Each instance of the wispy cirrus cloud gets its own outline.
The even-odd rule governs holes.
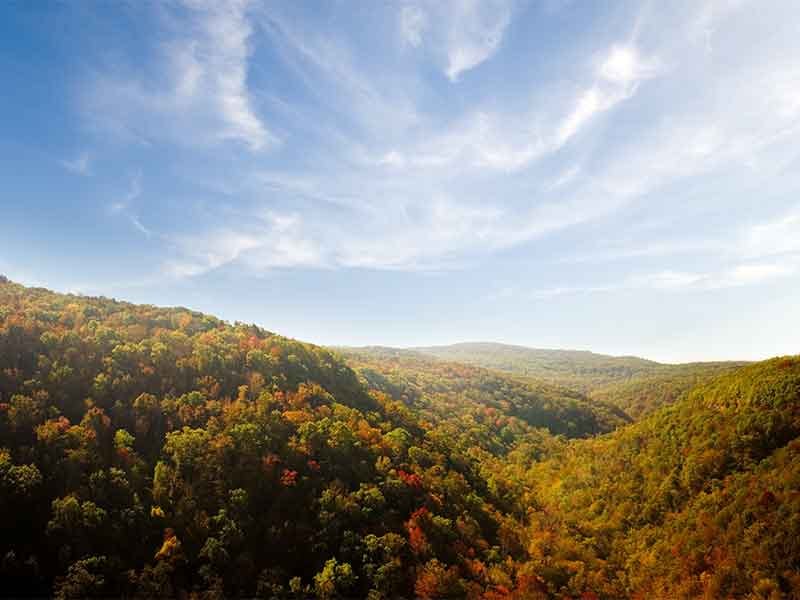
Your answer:
[[[613,45],[596,69],[595,79],[591,86],[580,92],[574,108],[562,121],[557,131],[555,143],[559,147],[567,142],[597,114],[611,109],[621,102],[630,98],[634,95],[639,84],[645,80],[657,76],[661,67],[658,59],[642,57],[638,48],[633,43]]]
[[[411,1],[389,10],[387,30],[364,33],[343,28],[333,13],[314,20],[292,4],[233,2],[229,4],[188,3],[175,28],[162,26],[158,49],[165,62],[127,78],[99,77],[95,114],[146,140],[211,147],[223,141],[235,141],[252,151],[242,156],[219,155],[225,171],[196,173],[192,182],[211,195],[248,208],[197,225],[191,235],[164,233],[173,253],[165,262],[185,265],[173,271],[187,276],[238,263],[256,270],[279,266],[405,269],[449,267],[591,223],[652,200],[669,186],[674,199],[701,177],[749,169],[753,179],[761,176],[762,163],[789,164],[797,136],[797,64],[785,51],[788,29],[768,42],[772,58],[741,56],[735,67],[704,63],[705,43],[695,32],[701,10],[653,7],[648,16],[621,24],[610,34],[582,40],[581,49],[548,70],[503,72],[504,65],[491,59],[517,40],[509,34],[518,13],[516,2],[481,3],[461,0],[446,4]],[[667,239],[655,249],[605,248],[619,259],[667,257],[673,247],[714,256],[718,250],[706,239],[694,245]],[[494,82],[514,77],[531,82],[512,98],[489,89],[461,96],[470,83],[494,68]],[[705,18],[711,35],[725,27],[725,19],[746,22],[753,7],[741,5]],[[290,235],[257,216],[267,211],[299,218]],[[280,123],[280,148],[274,153],[258,153],[278,140],[261,115],[265,106]],[[370,53],[365,44],[399,34],[399,44]],[[714,39],[715,46],[737,55],[741,48],[731,39]],[[273,62],[268,69],[258,64],[254,48],[266,49]],[[755,85],[743,83],[742,72],[753,78]],[[664,36],[664,18],[673,34]],[[369,22],[380,29],[381,18]]]
[[[723,238],[688,241],[682,240],[671,242],[653,242],[647,245],[574,258],[573,261],[616,261],[634,258],[651,257],[666,258],[674,263],[676,257],[685,254],[695,255],[710,254],[717,257],[722,264],[715,269],[684,271],[667,269],[647,274],[631,274],[617,281],[582,286],[568,285],[558,285],[533,291],[533,297],[542,298],[567,294],[581,294],[631,289],[682,290],[688,291],[711,290],[755,285],[772,282],[796,275],[800,269],[800,213],[792,211],[772,220],[748,226]]]
[[[525,167],[551,149],[538,128],[537,120],[532,115],[500,115],[481,111],[468,115],[439,133],[430,132],[424,139],[405,148],[393,148],[377,158],[375,164],[403,170],[430,169],[437,170],[455,165],[468,166],[473,168],[503,171],[515,171]]]
[[[66,159],[59,161],[62,167],[63,167],[68,171],[75,174],[83,176],[88,176],[92,174],[91,165],[91,158],[88,152],[84,152],[71,159]]]
[[[743,243],[740,247],[747,256],[761,257],[796,253],[800,253],[800,211],[793,211],[775,220],[753,226],[744,237]]]
[[[511,19],[512,4],[506,1],[482,2],[475,0],[461,0],[455,3],[451,17],[451,26],[447,34],[446,54],[447,60],[446,75],[452,81],[457,81],[461,74],[474,68],[487,60],[497,52]]]
[[[127,191],[119,198],[108,204],[108,211],[113,215],[121,215],[125,217],[135,229],[148,238],[153,236],[153,231],[144,225],[139,217],[134,210],[133,204],[139,198],[142,193],[142,186],[141,182],[142,176],[139,171],[130,176],[130,177]]]
[[[413,5],[407,5],[400,8],[400,20],[399,25],[402,39],[404,43],[415,48],[419,47],[423,41],[423,35],[428,26],[428,17],[421,7]]]
[[[309,267],[325,267],[325,259],[315,242],[303,236],[303,220],[298,214],[281,214],[269,211],[254,215],[249,225],[235,229],[228,227],[220,227],[201,234],[180,235],[171,237],[170,241],[177,249],[178,256],[165,262],[161,270],[166,276],[178,279],[200,275],[228,265],[236,264],[258,271],[274,268]]]
[[[613,281],[592,285],[570,285],[556,286],[534,290],[526,294],[532,298],[541,299],[567,295],[579,295],[623,291],[647,290],[681,292],[698,291],[708,291],[770,283],[797,274],[799,261],[795,260],[792,264],[780,263],[745,263],[731,266],[717,271],[707,272],[677,271],[667,270],[630,276],[620,281]]]
[[[188,21],[171,34],[166,26],[158,44],[159,64],[145,73],[124,77],[117,73],[99,71],[85,96],[85,115],[96,127],[147,143],[164,139],[184,145],[204,144],[211,145],[228,141],[238,142],[255,152],[277,144],[279,140],[267,127],[256,111],[247,81],[253,29],[248,14],[249,3],[245,0],[217,3],[200,0],[185,0],[181,5],[188,13]]]
[[[633,96],[642,82],[658,75],[662,66],[656,58],[643,58],[634,45],[612,45],[603,61],[595,68],[591,84],[580,94],[574,109],[561,115],[552,114],[555,110],[536,106],[532,101],[529,111],[519,112],[476,111],[463,117],[440,132],[428,132],[424,140],[407,148],[392,148],[374,161],[380,165],[403,169],[438,168],[455,163],[466,164],[474,168],[504,171],[515,171],[529,166],[538,159],[557,152],[596,115],[609,110],[621,102]]]
[[[537,346],[544,342],[665,356],[748,357],[797,349],[790,333],[800,325],[796,304],[800,289],[800,46],[797,2],[689,0],[622,4],[516,0],[402,0],[397,3],[305,3],[288,0],[156,0],[142,4],[60,3],[50,19],[11,18],[17,29],[0,81],[16,93],[2,97],[12,119],[3,129],[0,166],[5,197],[2,256],[11,270],[75,290],[75,264],[97,294],[121,289],[130,300],[174,304],[190,291],[199,309],[258,320],[307,339],[417,344],[474,334]],[[46,88],[23,80],[32,71],[48,80]],[[246,294],[219,293],[222,279]],[[25,43],[47,39],[32,55]],[[47,245],[54,227],[60,243]]]
[[[440,63],[444,75],[452,82],[457,82],[462,74],[475,68],[491,58],[499,49],[506,31],[511,22],[514,5],[513,0],[450,0],[446,2],[424,2],[407,4],[399,10],[399,26],[402,38],[406,44],[416,48],[427,47]]]
[[[337,151],[347,153],[352,148],[379,137],[393,137],[414,127],[419,117],[413,98],[403,84],[408,82],[403,72],[370,71],[360,60],[350,40],[336,32],[311,27],[291,15],[291,11],[282,6],[262,5],[254,11],[254,17],[278,52],[284,63],[303,84],[315,101],[295,108],[292,118],[305,128],[309,117],[318,119],[322,122],[313,128],[316,136],[335,139]],[[314,104],[322,104],[323,109]]]
[[[603,80],[624,86],[630,86],[656,75],[661,67],[658,60],[653,58],[643,58],[635,45],[629,44],[614,44],[598,68],[598,74]]]

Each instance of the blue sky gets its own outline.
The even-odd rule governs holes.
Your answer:
[[[167,2],[0,3],[0,271],[23,283],[154,304],[187,306],[317,343],[412,345],[491,340],[541,347],[577,348],[673,361],[762,357],[799,352],[800,315],[800,7],[794,2],[596,2],[494,0],[435,2],[234,2],[227,5],[195,0]]]

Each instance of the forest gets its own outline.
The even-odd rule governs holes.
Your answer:
[[[786,356],[756,363],[703,363],[667,366],[636,358],[480,344],[448,349],[326,348],[290,339],[251,324],[232,323],[184,308],[164,308],[30,288],[0,277],[0,592],[6,597],[241,598],[292,599],[308,598],[633,599],[747,598],[753,600],[800,598],[800,356]]]

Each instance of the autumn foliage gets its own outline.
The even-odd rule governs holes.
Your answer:
[[[424,355],[379,349],[333,351],[285,338],[251,325],[233,324],[182,308],[166,309],[50,292],[1,280],[0,297],[0,594],[10,596],[181,598],[455,598],[486,599],[745,598],[800,598],[800,360],[782,358],[702,377],[648,417],[634,423],[609,396],[599,403],[582,392]]]

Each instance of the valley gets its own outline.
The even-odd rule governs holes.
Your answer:
[[[13,595],[154,597],[373,598],[786,598],[800,595],[800,358],[782,357],[758,363],[663,365],[642,359],[476,344],[447,349],[323,348],[280,336],[253,325],[233,324],[184,308],[163,308],[53,292],[0,281],[0,550],[4,592]]]

